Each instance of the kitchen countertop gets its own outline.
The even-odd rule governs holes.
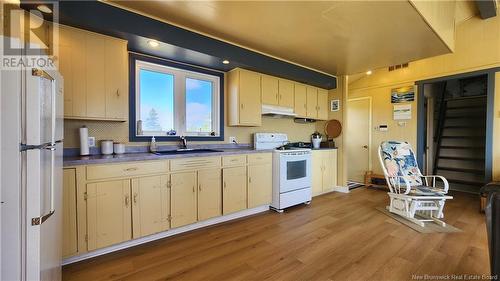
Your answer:
[[[63,166],[65,167],[83,165],[98,164],[115,163],[135,161],[163,160],[179,158],[196,157],[223,156],[228,155],[243,154],[272,152],[274,150],[255,150],[251,148],[221,148],[220,152],[198,153],[179,154],[167,155],[158,155],[147,152],[148,153],[129,153],[118,155],[101,155],[79,156],[65,156],[63,159]]]

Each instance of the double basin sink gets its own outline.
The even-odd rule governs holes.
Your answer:
[[[203,153],[223,152],[222,150],[208,149],[191,149],[185,148],[187,149],[168,150],[163,151],[159,151],[153,152],[153,154],[160,155],[171,155],[184,154]]]

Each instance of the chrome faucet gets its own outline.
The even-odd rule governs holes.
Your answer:
[[[185,136],[180,136],[181,148],[182,149],[187,149],[187,140]]]

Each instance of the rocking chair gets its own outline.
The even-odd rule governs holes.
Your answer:
[[[447,224],[440,219],[444,217],[443,210],[446,200],[454,198],[447,195],[449,187],[448,181],[444,177],[435,175],[431,176],[423,176],[418,167],[414,152],[411,147],[407,142],[390,141],[381,142],[379,149],[379,158],[390,192],[388,193],[390,200],[390,204],[387,208],[389,212],[399,215],[410,221],[419,225],[425,228],[425,222],[434,222],[444,227]],[[437,180],[442,181],[442,186],[437,186]]]

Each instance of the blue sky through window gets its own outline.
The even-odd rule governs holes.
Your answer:
[[[209,133],[213,131],[212,126],[212,82],[208,81],[190,78],[186,78],[186,128],[188,132],[205,132]]]
[[[144,131],[168,131],[174,128],[174,79],[173,75],[141,69],[139,74],[140,78],[140,101],[141,111],[140,118],[142,121]]]

